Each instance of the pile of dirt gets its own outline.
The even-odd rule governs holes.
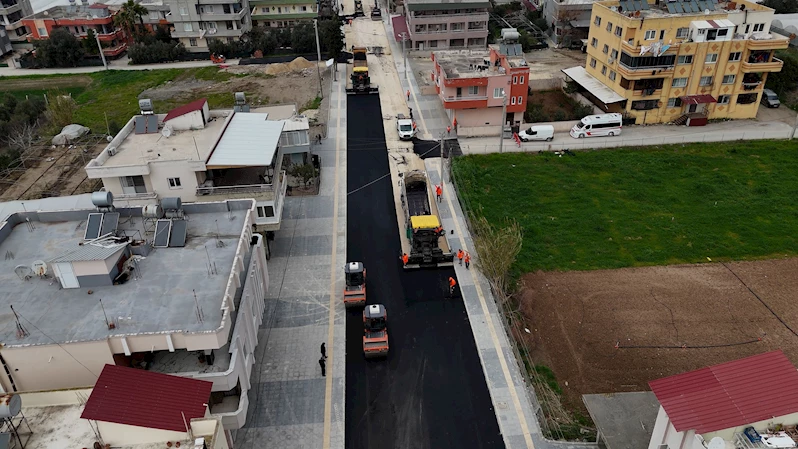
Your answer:
[[[299,57],[291,61],[288,65],[292,71],[301,71],[302,69],[306,69],[313,68],[316,64],[313,62],[309,61],[303,57]]]
[[[267,65],[264,71],[266,74],[273,75],[277,75],[289,72],[291,71],[289,64],[283,63],[275,63]]]

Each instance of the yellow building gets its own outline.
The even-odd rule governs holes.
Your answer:
[[[636,124],[669,122],[699,124],[709,119],[731,118],[740,119],[755,117],[768,73],[781,71],[784,62],[774,57],[774,50],[788,48],[788,38],[770,31],[774,10],[749,1],[721,2],[699,0],[648,3],[635,0],[594,2],[592,10],[585,67],[574,67],[563,71],[587,97],[607,112],[619,112],[635,118]]]

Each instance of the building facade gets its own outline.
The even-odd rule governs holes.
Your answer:
[[[0,56],[2,56],[13,51],[12,44],[8,36],[8,34],[5,28],[0,27]]]
[[[549,25],[548,30],[553,41],[564,46],[569,46],[587,37],[589,29],[593,0],[552,0],[543,2],[543,15]]]
[[[772,9],[753,2],[742,0],[735,2],[672,2],[653,4],[610,1],[593,4],[586,66],[563,70],[601,109],[610,112],[620,112],[634,118],[636,123],[654,123],[703,124],[708,119],[742,119],[755,117],[768,73],[781,71],[784,62],[774,57],[775,50],[787,48],[789,42],[787,37],[771,32],[770,28],[774,13]]]
[[[486,51],[451,51],[433,52],[432,57],[434,63],[433,78],[437,92],[451,123],[457,123],[457,133],[464,136],[487,135],[498,135],[501,124],[512,125],[523,120],[523,114],[526,108],[529,77],[529,69],[519,44],[503,44],[492,46]],[[506,113],[502,115],[503,105],[506,101]]]
[[[442,2],[438,0],[408,0],[405,5],[405,18],[412,50],[433,51],[437,49],[484,48],[487,44],[489,12],[490,3],[482,0],[466,0],[458,2]]]
[[[172,23],[171,32],[172,37],[179,40],[189,52],[208,52],[208,41],[215,39],[231,42],[238,40],[243,34],[250,30],[252,27],[249,0],[242,0],[238,2],[222,0],[169,0],[168,4],[170,9],[167,20]]]
[[[19,43],[26,42],[26,36],[28,32],[21,19],[33,14],[30,0],[4,0],[0,5],[0,23],[5,28],[9,40],[13,43]]]
[[[291,27],[300,22],[309,22],[316,18],[318,14],[317,1],[301,0],[251,0],[253,26],[259,26],[275,28],[282,28]]]
[[[88,30],[92,29],[102,43],[104,55],[112,57],[119,56],[127,49],[126,34],[124,30],[114,24],[114,15],[118,12],[112,12],[105,4],[95,3],[90,5],[85,1],[79,5],[73,3],[67,6],[58,6],[50,8],[45,11],[25,17],[22,21],[29,33],[26,38],[30,41],[44,39],[48,39],[52,31],[57,28],[63,28],[80,39],[86,39]]]

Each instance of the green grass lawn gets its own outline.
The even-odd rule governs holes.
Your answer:
[[[517,153],[468,156],[454,159],[453,166],[460,194],[467,208],[483,214],[493,223],[501,223],[504,217],[514,217],[524,229],[523,247],[514,268],[514,275],[539,270],[583,270],[700,262],[723,260],[760,259],[798,255],[798,141],[749,141],[723,144],[696,144],[649,148],[635,148],[575,153],[573,157],[566,155]]]

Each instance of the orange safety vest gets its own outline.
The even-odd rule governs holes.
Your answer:
[[[401,258],[404,264],[406,265],[408,262],[409,258],[407,254],[403,254]]]
[[[449,279],[449,283],[450,287],[454,287],[456,284],[456,282],[454,278],[450,277]]]
[[[437,184],[436,189],[436,194],[440,196],[442,193],[442,189],[439,184],[438,186]]]
[[[458,259],[463,259],[464,255],[464,253],[461,249],[460,251],[458,251],[457,255]]]
[[[465,262],[468,263],[469,263],[471,258],[470,259],[470,254],[466,253],[465,258]]]

